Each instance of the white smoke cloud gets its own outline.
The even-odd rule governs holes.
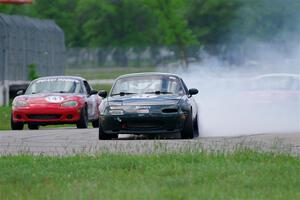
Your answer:
[[[275,103],[261,103],[259,95],[254,95],[250,100],[246,89],[249,83],[249,78],[254,77],[260,74],[274,73],[271,67],[268,72],[266,66],[252,68],[247,70],[246,67],[241,70],[237,68],[227,67],[217,67],[212,65],[222,65],[222,63],[216,59],[209,59],[200,64],[193,64],[188,72],[179,72],[189,87],[194,87],[199,89],[199,93],[195,98],[199,106],[199,120],[201,136],[225,136],[251,134],[270,133],[300,132],[300,102],[291,105],[287,102]],[[295,74],[294,69],[288,70],[286,64],[283,71]],[[300,101],[300,90],[297,95]]]
[[[247,94],[247,88],[250,84],[249,79],[263,74],[280,73],[288,73],[300,76],[300,33],[289,33],[285,32],[280,35],[281,39],[279,43],[272,43],[252,41],[243,44],[244,49],[243,54],[243,62],[238,64],[231,64],[227,61],[218,57],[206,54],[202,55],[202,61],[198,63],[191,63],[188,70],[181,69],[177,71],[187,83],[190,88],[194,87],[199,89],[199,93],[195,98],[199,106],[199,119],[201,136],[225,136],[266,133],[283,133],[296,132],[300,133],[300,88],[292,94],[299,99],[290,104],[288,99],[280,103],[268,102],[270,103],[261,103],[259,95],[269,95],[267,94],[257,94],[252,96],[250,100]],[[274,101],[283,97],[280,96],[290,95],[285,93],[273,91]],[[285,41],[281,40],[285,34]],[[261,87],[265,87],[262,83]],[[250,104],[248,100],[253,102]]]
[[[176,73],[182,76],[184,80],[190,88],[198,88],[199,94],[194,97],[199,105],[199,114],[200,136],[225,136],[266,133],[284,133],[295,132],[300,133],[300,89],[292,91],[293,99],[291,104],[289,98],[283,99],[292,94],[287,90],[269,92],[272,96],[271,101],[266,103],[260,102],[263,96],[269,96],[268,91],[264,93],[249,92],[249,86],[253,77],[265,74],[282,73],[288,73],[300,76],[300,14],[297,10],[300,5],[299,1],[291,0],[289,4],[284,1],[262,0],[264,1],[256,1],[262,6],[259,11],[249,16],[248,7],[242,7],[236,14],[241,16],[232,26],[232,30],[229,35],[225,36],[223,43],[225,50],[217,55],[213,56],[206,52],[202,52],[199,56],[200,62],[190,63],[189,69],[179,68]],[[241,32],[242,28],[243,22],[256,15],[262,15],[256,19],[267,20],[266,24],[271,23],[280,24],[280,20],[284,21],[276,32],[269,33],[265,41],[257,36]],[[269,18],[270,15],[264,10],[275,6],[274,20]],[[288,7],[292,5],[296,5],[292,13],[285,13],[283,7]],[[258,25],[261,29],[264,25],[264,21],[260,21]],[[170,67],[168,71],[175,72]],[[262,83],[259,87],[266,87]],[[272,84],[277,85],[276,80]],[[283,101],[276,102],[278,99]]]

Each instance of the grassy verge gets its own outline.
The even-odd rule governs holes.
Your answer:
[[[100,79],[114,79],[121,75],[129,73],[145,72],[149,72],[156,71],[156,68],[154,67],[140,67],[142,68],[135,67],[137,68],[129,67],[119,68],[115,67],[117,68],[102,68],[82,69],[66,69],[66,75],[72,75],[81,76],[87,79],[87,80]]]
[[[109,92],[112,86],[111,84],[100,84],[102,85],[98,84],[93,84],[95,85],[91,85],[93,89],[98,90],[96,91],[103,90],[107,90],[105,91]]]
[[[245,151],[229,155],[220,154],[216,155],[201,153],[196,154],[160,155],[105,155],[93,157],[83,156],[57,158],[59,157],[9,156],[0,158],[0,199],[7,199],[133,199],[300,199],[299,187],[300,183],[300,158],[283,155],[266,154]]]
[[[10,106],[2,107],[0,105],[0,130],[6,130],[10,129],[10,120],[11,108]]]

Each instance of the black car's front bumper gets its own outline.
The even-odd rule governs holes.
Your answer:
[[[159,114],[150,114],[152,113],[144,114],[129,114],[117,116],[108,115],[100,116],[100,121],[101,127],[106,134],[154,134],[173,133],[181,131],[187,118],[187,114],[181,113],[177,113]]]

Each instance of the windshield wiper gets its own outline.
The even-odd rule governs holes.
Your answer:
[[[66,91],[54,91],[51,93],[69,93]]]
[[[109,96],[114,96],[118,95],[122,96],[134,94],[138,94],[136,93],[125,92],[122,92],[118,93],[112,94]]]
[[[172,92],[162,91],[156,91],[152,92],[145,92],[145,94],[174,94]]]

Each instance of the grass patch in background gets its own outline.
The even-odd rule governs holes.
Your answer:
[[[299,187],[300,183],[300,158],[286,155],[271,155],[273,154],[242,151],[231,155],[198,153],[190,153],[163,155],[101,155],[94,157],[85,156],[65,157],[19,156],[0,157],[0,199],[127,199],[300,199]]]
[[[9,106],[1,107],[0,105],[0,130],[9,130],[10,128],[10,123],[11,111],[11,107]]]
[[[91,85],[93,89],[98,90],[96,91],[103,90],[107,90],[105,91],[109,92],[112,86],[111,84],[93,84],[95,85]]]
[[[77,76],[81,76],[88,80],[99,79],[114,79],[121,75],[123,75],[129,73],[148,72],[158,71],[157,70],[157,68],[153,67],[140,67],[142,68],[134,67],[126,67],[122,68],[118,67],[112,67],[110,68],[100,68],[80,69],[66,69],[65,74],[68,75]]]

